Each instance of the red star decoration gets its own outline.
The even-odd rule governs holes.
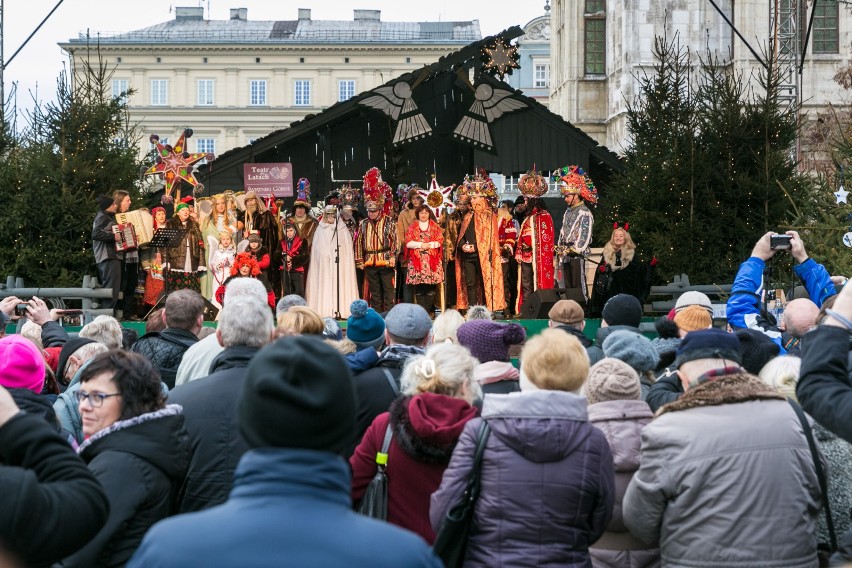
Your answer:
[[[157,155],[157,163],[149,168],[144,175],[162,175],[164,182],[166,196],[171,196],[174,187],[184,181],[196,188],[200,183],[193,175],[193,165],[203,159],[214,160],[213,154],[207,153],[185,153],[185,139],[193,134],[191,130],[185,130],[181,135],[177,143],[173,146],[161,144],[158,136],[154,135],[150,137],[151,142],[156,145]]]

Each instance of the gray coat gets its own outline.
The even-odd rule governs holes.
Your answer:
[[[647,403],[641,400],[613,400],[588,405],[589,421],[604,433],[612,451],[615,469],[615,500],[612,518],[605,533],[590,549],[592,564],[595,568],[645,568],[658,567],[660,563],[660,553],[656,543],[646,545],[631,535],[624,523],[622,511],[622,502],[628,485],[639,465],[641,437],[642,430],[653,419],[653,415]]]
[[[481,493],[475,509],[475,527],[469,539],[465,567],[591,567],[588,548],[604,531],[610,519],[614,494],[614,471],[611,452],[603,434],[587,421],[585,398],[565,392],[549,391],[529,391],[485,396],[482,415],[492,429],[483,457],[481,473]],[[430,519],[434,529],[439,529],[448,509],[460,499],[469,475],[481,420],[476,418],[466,424],[439,488],[431,497]]]
[[[817,567],[816,535],[820,490],[809,448],[796,414],[784,398],[754,376],[742,374],[719,377],[692,388],[676,401],[665,405],[642,433],[641,464],[625,494],[623,505],[624,522],[633,535],[648,543],[659,540],[664,567],[728,567],[732,566],[806,568]]]

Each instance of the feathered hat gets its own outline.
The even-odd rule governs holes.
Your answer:
[[[461,186],[465,188],[466,193],[471,197],[484,197],[489,200],[496,199],[496,187],[493,182],[484,169],[478,168],[474,176],[466,175],[464,180]]]
[[[518,182],[518,189],[523,196],[529,198],[540,198],[547,193],[549,188],[547,180],[541,174],[537,172],[534,165],[532,170],[521,176]]]
[[[574,195],[579,195],[582,200],[592,204],[596,204],[598,200],[598,193],[591,179],[581,167],[575,165],[571,165],[559,169],[553,172],[551,180],[562,183],[560,189],[563,196]]]
[[[294,202],[294,207],[302,206],[309,210],[311,209],[310,183],[307,178],[300,178],[297,183],[296,188],[296,198]]]
[[[238,274],[241,267],[245,265],[251,266],[251,276],[258,276],[260,273],[260,269],[258,264],[254,257],[248,252],[237,253],[230,273],[233,276]]]
[[[447,207],[452,207],[453,203],[451,197],[454,185],[443,187],[439,185],[433,173],[428,191],[420,188],[418,191],[419,195],[423,198],[424,202],[432,211],[436,218],[440,216],[441,211]]]
[[[381,210],[383,214],[387,215],[392,208],[393,190],[387,183],[382,180],[381,173],[378,168],[374,167],[368,170],[363,177],[363,191],[365,208],[369,211],[374,211]]]

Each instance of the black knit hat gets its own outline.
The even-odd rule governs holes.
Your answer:
[[[602,319],[606,321],[609,326],[624,325],[638,328],[641,321],[642,313],[642,308],[641,304],[637,298],[628,294],[618,294],[609,299],[604,306],[602,313]]]
[[[678,367],[689,361],[700,359],[715,358],[726,360],[740,364],[741,358],[739,347],[739,341],[736,335],[714,328],[688,332],[683,339],[678,349],[675,364]]]
[[[341,454],[351,448],[354,438],[357,409],[355,387],[349,367],[339,352],[318,337],[301,336],[282,338],[260,350],[251,360],[238,404],[239,426],[242,435],[250,448],[265,447],[300,448],[326,451]]]
[[[110,206],[114,204],[114,198],[107,196],[99,196],[95,199],[100,210],[107,210]]]
[[[780,345],[776,344],[770,337],[759,331],[752,329],[739,329],[734,332],[739,341],[739,348],[742,360],[742,367],[748,372],[757,375],[766,363],[778,355],[780,351]]]
[[[69,338],[63,346],[59,354],[56,373],[56,377],[63,381],[64,375],[68,360],[80,347],[90,343],[94,343],[96,342],[92,339],[76,336]]]

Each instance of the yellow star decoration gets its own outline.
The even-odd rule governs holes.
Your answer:
[[[493,44],[484,48],[484,69],[493,73],[499,74],[502,81],[506,74],[511,74],[512,69],[519,69],[520,65],[516,62],[519,58],[517,51],[517,46],[506,44],[503,39],[499,38]]]

